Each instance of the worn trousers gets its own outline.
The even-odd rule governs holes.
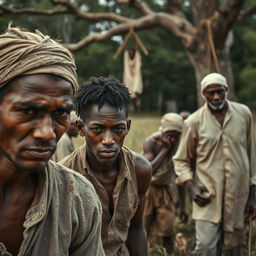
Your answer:
[[[207,221],[196,220],[195,223],[196,239],[196,243],[195,248],[192,253],[193,256],[219,256],[224,255],[226,254],[222,254],[222,238],[221,240],[222,232],[222,224],[220,223],[214,223]],[[232,256],[242,256],[242,252],[241,247],[236,247],[232,249]]]

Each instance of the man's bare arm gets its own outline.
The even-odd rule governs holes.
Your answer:
[[[165,157],[169,154],[170,154],[171,144],[163,144],[163,145],[159,152],[156,153],[155,150],[156,144],[152,138],[147,138],[149,139],[145,140],[143,147],[144,156],[150,161],[152,168],[153,174],[157,171]]]
[[[138,208],[134,216],[131,221],[128,236],[126,243],[128,249],[131,256],[147,256],[147,237],[146,232],[143,221],[143,217],[145,200],[145,195],[148,188],[151,180],[152,168],[149,162],[142,155],[138,154],[136,161],[136,172],[139,198],[140,200]]]

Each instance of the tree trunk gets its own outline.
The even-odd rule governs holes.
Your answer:
[[[230,57],[230,48],[232,44],[232,40],[229,35],[226,43],[222,49],[216,49],[216,53],[218,61],[220,72],[218,72],[211,53],[209,46],[208,40],[203,39],[203,37],[198,37],[196,47],[193,47],[193,49],[185,50],[194,68],[197,84],[197,102],[198,107],[202,106],[204,102],[203,98],[201,96],[201,86],[200,84],[203,77],[209,73],[216,72],[220,73],[226,77],[229,89],[228,96],[229,100],[236,100],[236,97],[234,89],[234,83]]]

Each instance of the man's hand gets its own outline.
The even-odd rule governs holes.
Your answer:
[[[181,223],[186,224],[188,221],[188,215],[186,211],[185,207],[181,206],[183,207],[180,207],[179,212],[179,218],[181,222]]]
[[[210,193],[209,195],[209,192],[206,187],[202,187],[195,184],[194,183],[192,180],[189,180],[185,182],[185,185],[188,190],[193,201],[201,207],[202,207],[210,203],[212,197]]]
[[[170,149],[172,148],[172,142],[170,138],[170,135],[166,134],[163,134],[162,137],[162,142],[164,147]]]
[[[254,185],[250,187],[249,195],[246,206],[245,211],[245,221],[250,221],[248,220],[252,219],[256,218],[256,196],[255,194],[256,186]]]

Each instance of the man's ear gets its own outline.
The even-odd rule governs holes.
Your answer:
[[[76,126],[79,132],[79,135],[83,137],[85,136],[84,128],[84,124],[83,124],[82,120],[77,120],[76,122]]]
[[[128,129],[127,134],[129,132],[131,125],[131,119],[127,119],[127,131]]]

